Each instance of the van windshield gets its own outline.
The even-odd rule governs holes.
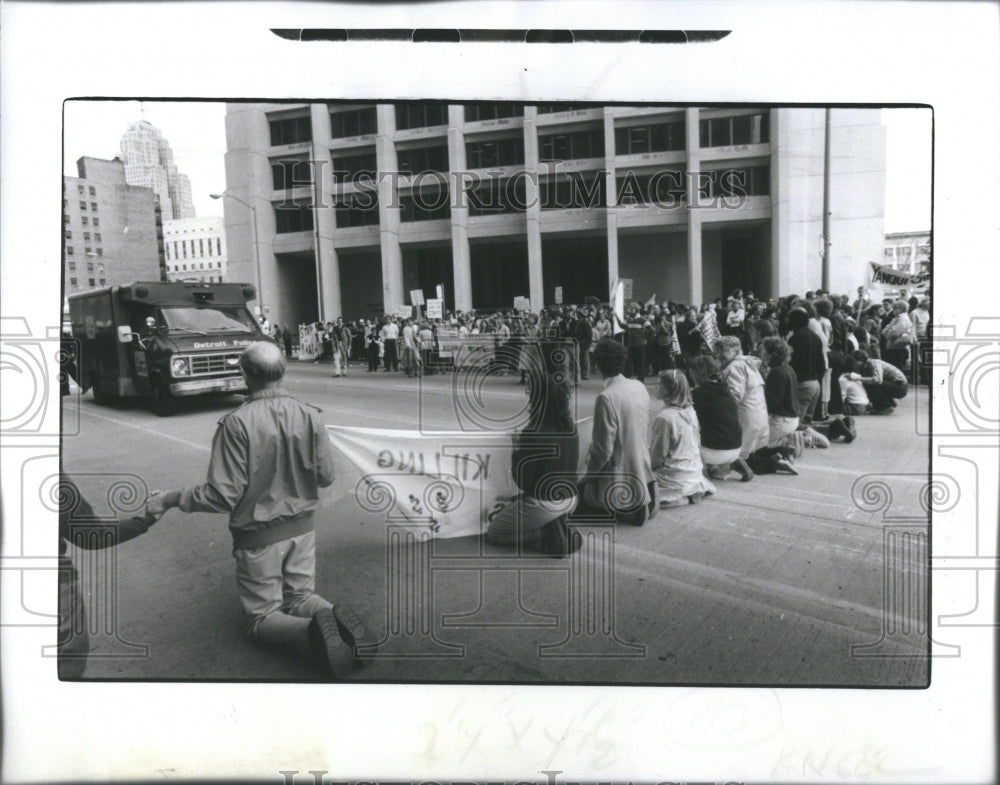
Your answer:
[[[209,307],[181,307],[164,307],[160,309],[158,321],[170,331],[203,333],[220,332],[231,332],[252,333],[256,331],[252,316],[245,308],[213,306]]]

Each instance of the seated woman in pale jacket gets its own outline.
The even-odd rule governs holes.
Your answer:
[[[758,370],[759,359],[742,355],[740,340],[734,336],[723,336],[714,343],[714,354],[720,366],[720,374],[737,402],[737,411],[742,431],[742,445],[739,457],[744,460],[759,449],[767,446],[769,437],[769,422],[763,380]]]

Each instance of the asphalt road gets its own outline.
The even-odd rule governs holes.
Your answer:
[[[440,540],[395,554],[388,548],[384,523],[359,508],[352,494],[358,473],[341,462],[317,535],[317,592],[335,602],[349,602],[384,640],[382,656],[351,677],[356,681],[850,686],[923,687],[929,678],[926,638],[927,551],[919,495],[927,476],[927,439],[917,435],[917,418],[927,418],[926,397],[911,392],[892,416],[858,418],[859,437],[853,444],[806,451],[796,464],[801,476],[763,475],[748,483],[718,482],[718,494],[697,505],[663,510],[643,527],[596,528],[585,549],[569,559],[519,557],[471,538]],[[101,566],[89,603],[95,618],[106,619],[107,632],[96,635],[86,679],[317,681],[322,674],[296,654],[251,643],[244,635],[226,521],[222,515],[185,515],[174,509],[143,536],[116,548],[111,566]],[[159,418],[141,403],[99,408],[89,395],[64,397],[64,408],[79,409],[80,433],[64,438],[63,464],[100,515],[113,485],[125,475],[138,475],[150,489],[175,489],[203,480],[215,423],[241,399],[188,400],[173,418]],[[461,425],[464,410],[455,401],[471,401],[491,417],[515,422],[527,399],[513,376],[489,378],[480,389],[450,375],[411,380],[401,374],[369,373],[356,363],[345,378],[332,378],[329,365],[291,364],[284,384],[294,396],[322,407],[328,424],[389,428],[451,429]],[[885,524],[878,488],[860,494],[855,482],[866,475],[881,475],[894,496],[893,515],[914,518],[904,527]],[[584,381],[575,402],[583,456],[589,444],[589,419],[601,380]],[[390,576],[425,576],[408,591]]]

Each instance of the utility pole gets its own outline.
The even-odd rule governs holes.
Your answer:
[[[831,174],[830,170],[831,152],[831,110],[828,106],[825,110],[824,143],[823,201],[823,241],[821,286],[824,291],[829,291],[830,285],[830,220],[831,200],[830,188]]]

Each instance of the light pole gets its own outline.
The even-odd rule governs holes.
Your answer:
[[[230,198],[242,204],[250,209],[252,213],[252,218],[253,248],[256,270],[257,285],[259,305],[261,317],[266,318],[265,306],[264,301],[258,239],[257,211],[255,206],[237,196],[226,192],[215,194],[209,194],[210,198],[215,199]]]

